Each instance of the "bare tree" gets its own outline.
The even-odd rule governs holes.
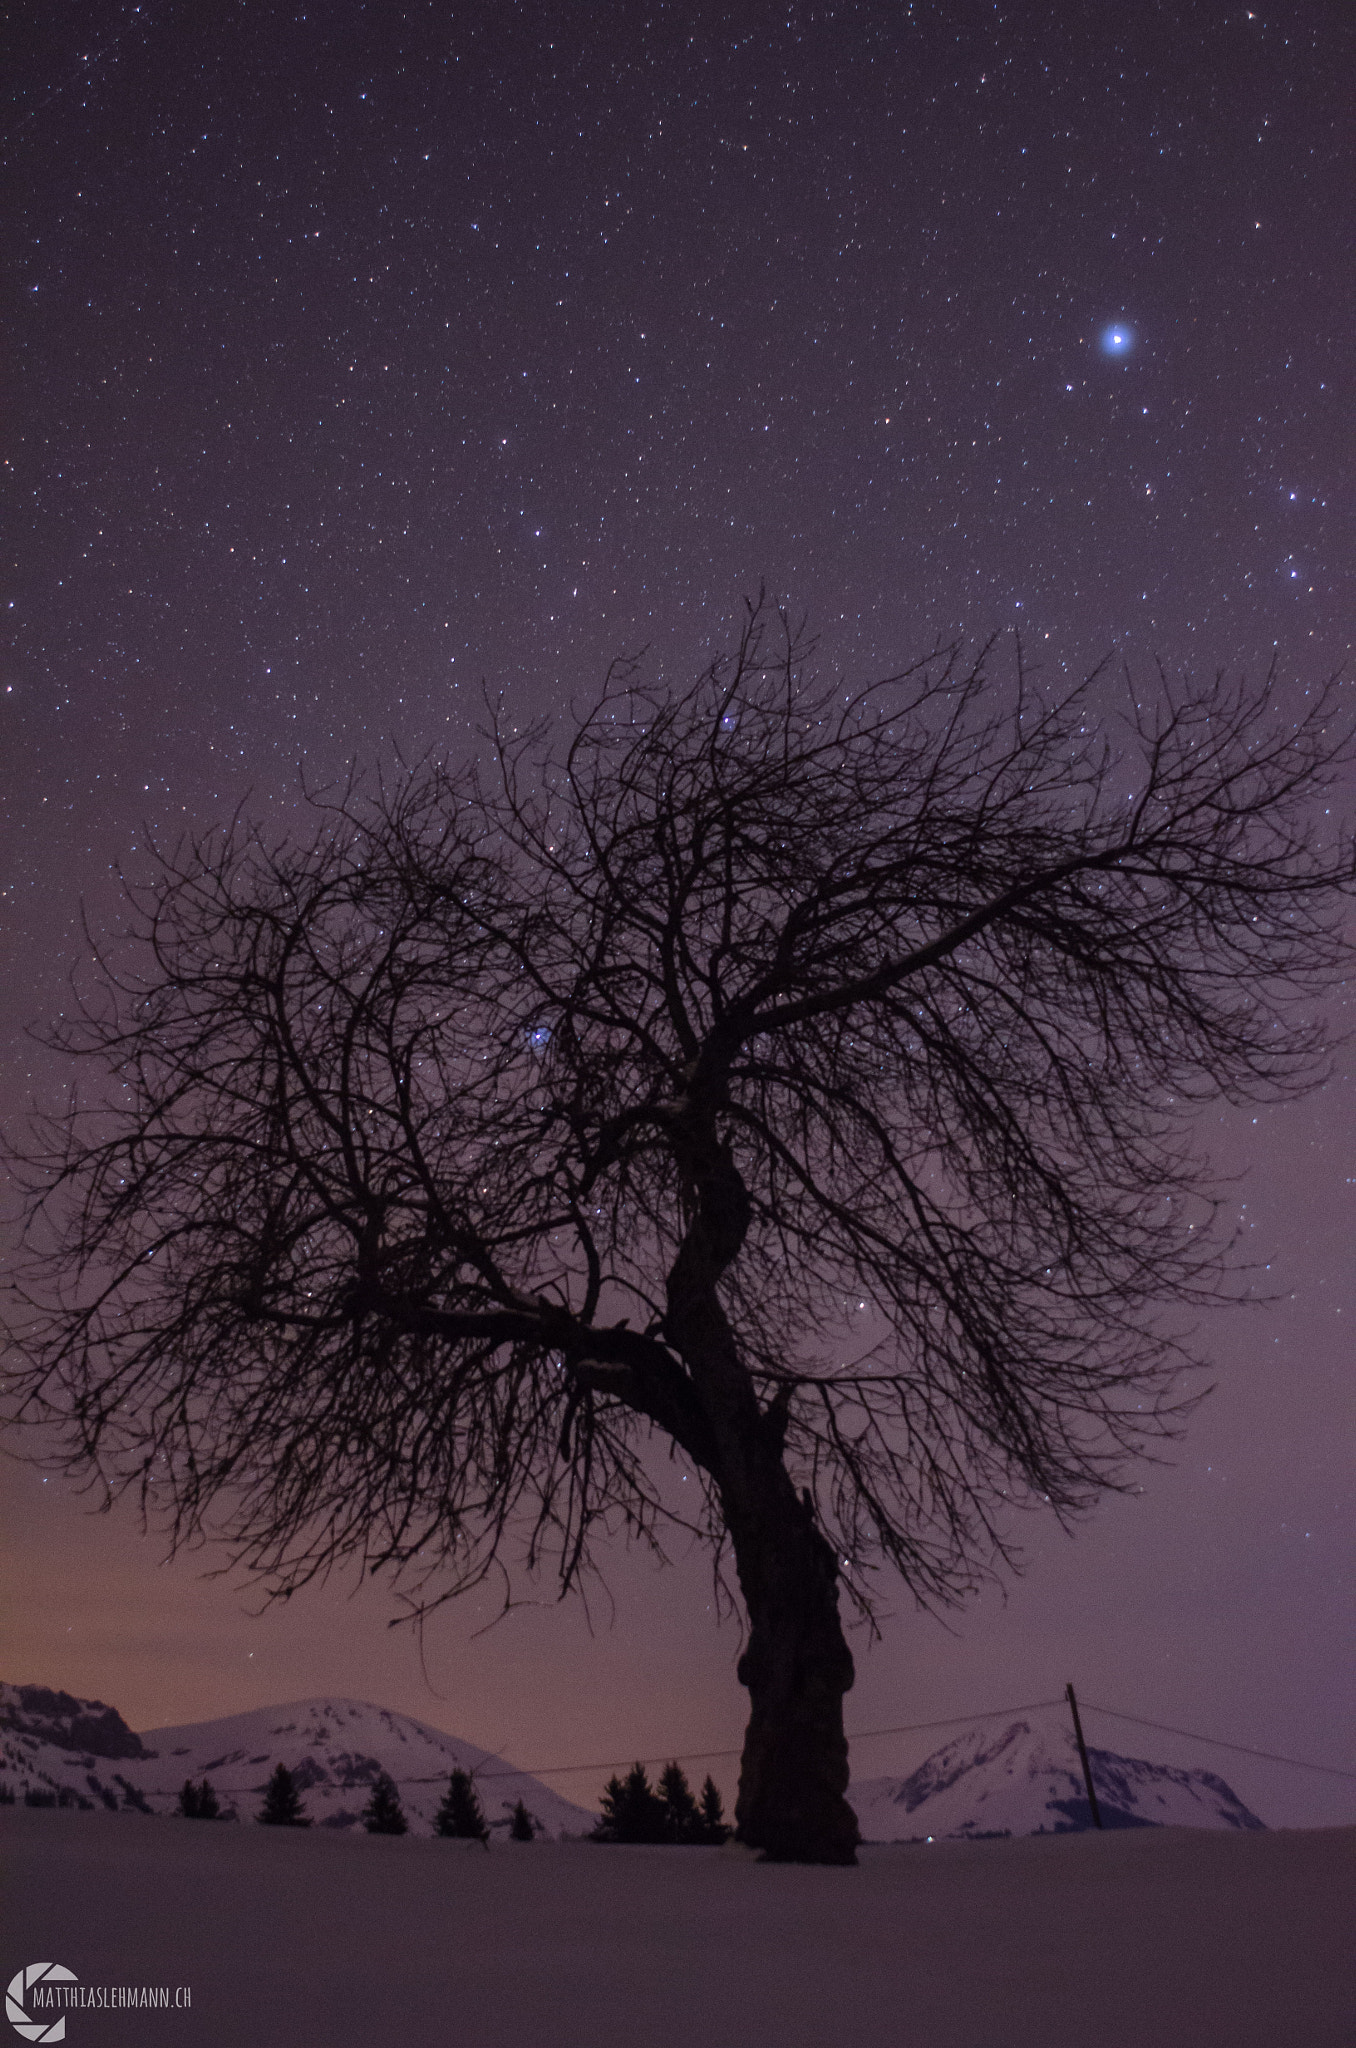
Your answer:
[[[139,1496],[177,1542],[212,1534],[283,1593],[342,1560],[418,1573],[430,1599],[474,1585],[493,1565],[553,1562],[566,1589],[580,1582],[599,1536],[623,1529],[657,1544],[676,1520],[732,1555],[748,1623],[739,1675],[752,1697],[736,1817],[741,1838],[780,1859],[854,1860],[842,1700],[853,1679],[839,1590],[868,1610],[872,1568],[893,1568],[921,1600],[956,1598],[1003,1555],[1010,1506],[1040,1500],[1071,1516],[1180,1422],[1183,1350],[1163,1307],[1217,1297],[1230,1261],[1191,1126],[1203,1099],[1285,1095],[1321,1071],[1321,1036],[1291,1011],[1341,971],[1340,913],[1354,858],[1317,799],[1345,758],[1331,685],[1286,717],[1263,687],[1157,688],[1116,754],[1088,684],[1054,703],[1023,679],[1004,691],[945,655],[857,692],[813,681],[784,618],[752,606],[736,651],[674,697],[623,664],[565,745],[495,730],[492,771],[462,775],[428,763],[375,792],[320,802],[314,837],[279,846],[243,826],[188,846],[141,899],[131,967],[112,968],[58,1041],[114,1078],[104,1101],[57,1119],[33,1173],[32,1276],[13,1333],[23,1416],[61,1428],[69,1467]]]

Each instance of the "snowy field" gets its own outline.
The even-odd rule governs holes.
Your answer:
[[[763,1866],[731,1850],[606,1848],[579,1842],[479,1845],[31,1808],[0,1810],[5,1893],[3,1979],[34,1961],[59,1961],[83,1984],[190,1986],[191,2010],[71,2012],[64,2040],[75,2048],[386,2048],[402,2044],[518,2048],[1019,2048],[1347,2048],[1356,2036],[1356,1829],[1289,1832],[1150,1830],[866,1849],[856,1871]]]

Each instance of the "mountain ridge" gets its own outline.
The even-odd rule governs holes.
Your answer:
[[[383,1774],[396,1781],[412,1833],[428,1833],[453,1769],[466,1769],[477,1785],[490,1831],[506,1834],[513,1808],[521,1798],[540,1837],[559,1838],[589,1832],[597,1817],[492,1753],[393,1710],[338,1696],[322,1695],[195,1723],[171,1724],[134,1735],[113,1709],[34,1687],[0,1686],[0,1781],[8,1795],[35,1803],[175,1812],[183,1780],[210,1777],[226,1818],[253,1819],[269,1776],[280,1762],[291,1772],[317,1826],[358,1827],[373,1782]],[[117,1752],[118,1770],[93,1745],[67,1738],[97,1718],[69,1708],[97,1709],[113,1718],[138,1753]],[[38,1704],[23,1705],[24,1694],[45,1695],[53,1702],[49,1734]]]
[[[1060,1720],[1017,1717],[996,1729],[987,1721],[962,1730],[904,1778],[857,1779],[848,1790],[865,1840],[907,1842],[1085,1831],[1095,1826],[1072,1730]],[[1159,1765],[1089,1745],[1088,1760],[1104,1829],[1174,1826],[1263,1830],[1264,1824],[1214,1772]]]
[[[598,1817],[497,1755],[392,1709],[337,1695],[321,1695],[188,1724],[169,1724],[136,1734],[112,1707],[41,1686],[0,1684],[0,1797],[38,1804],[174,1813],[184,1780],[210,1778],[226,1818],[253,1820],[272,1772],[280,1762],[290,1771],[317,1827],[358,1828],[373,1782],[384,1773],[396,1782],[412,1833],[430,1833],[452,1769],[467,1770],[477,1787],[492,1834],[506,1836],[512,1811],[521,1798],[540,1837],[565,1839],[589,1833]],[[1085,1831],[1093,1822],[1071,1729],[1061,1717],[1025,1717],[964,1727],[905,1777],[855,1778],[847,1791],[865,1842],[915,1842]],[[1216,1773],[1163,1766],[1095,1746],[1087,1752],[1105,1828],[1177,1826],[1261,1830],[1265,1825]]]

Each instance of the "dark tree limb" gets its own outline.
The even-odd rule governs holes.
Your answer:
[[[573,1588],[618,1529],[661,1549],[666,1524],[694,1528],[733,1563],[749,1627],[740,1673],[752,1697],[738,1827],[770,1855],[851,1860],[840,1592],[871,1616],[873,1571],[889,1567],[925,1602],[957,1599],[1009,1552],[1012,1509],[1037,1502],[1070,1519],[1182,1425],[1193,1359],[1164,1312],[1234,1291],[1222,1205],[1193,1146],[1201,1102],[1288,1097],[1324,1072],[1324,1033],[1310,1006],[1344,973],[1354,850],[1320,801],[1351,757],[1336,683],[1285,713],[1275,687],[1157,685],[1115,740],[1092,680],[1054,700],[1022,669],[1008,692],[948,651],[856,692],[808,679],[803,639],[764,603],[749,608],[738,647],[681,695],[658,695],[622,663],[559,753],[496,722],[485,778],[427,763],[378,788],[318,797],[313,838],[276,846],[244,822],[165,857],[119,958],[104,962],[55,1042],[108,1080],[106,1096],[52,1118],[28,1158],[30,1260],[11,1293],[14,1414],[59,1433],[69,1469],[137,1497],[175,1543],[218,1537],[281,1594],[346,1561],[405,1573],[423,1607],[500,1571],[510,1541]],[[654,1438],[691,1470],[676,1500]]]

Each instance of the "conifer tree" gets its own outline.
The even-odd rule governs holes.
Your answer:
[[[668,1810],[663,1799],[650,1785],[644,1766],[637,1761],[623,1782],[614,1776],[605,1788],[602,1800],[602,1818],[592,1838],[603,1842],[656,1844],[670,1839]]]
[[[434,1830],[436,1835],[447,1838],[480,1840],[488,1849],[489,1832],[471,1776],[465,1770],[455,1769],[451,1775],[447,1791],[435,1817]]]
[[[626,1779],[627,1814],[631,1829],[630,1839],[642,1843],[659,1843],[667,1840],[668,1816],[663,1799],[650,1786],[644,1768],[637,1762]]]
[[[714,1846],[724,1843],[729,1837],[730,1829],[723,1819],[723,1807],[720,1793],[709,1773],[703,1785],[700,1801],[701,1840]]]
[[[374,1782],[370,1798],[363,1814],[364,1825],[368,1833],[398,1836],[408,1832],[408,1825],[395,1782],[383,1771]]]
[[[306,1814],[292,1775],[283,1764],[278,1763],[266,1789],[263,1806],[258,1816],[259,1823],[264,1825],[306,1827],[312,1823]]]
[[[182,1817],[212,1819],[220,1818],[219,1801],[208,1779],[204,1778],[200,1786],[194,1785],[191,1779],[186,1779],[179,1795],[179,1813]]]
[[[600,1800],[601,1816],[589,1839],[604,1842],[615,1842],[623,1839],[618,1829],[625,1800],[625,1791],[621,1779],[614,1773],[605,1786]]]
[[[535,1838],[533,1823],[521,1797],[513,1809],[509,1833],[511,1840],[519,1842],[532,1842]]]
[[[701,1815],[685,1775],[675,1759],[665,1767],[660,1779],[659,1792],[666,1811],[667,1839],[674,1844],[685,1845],[700,1842],[703,1838]]]

